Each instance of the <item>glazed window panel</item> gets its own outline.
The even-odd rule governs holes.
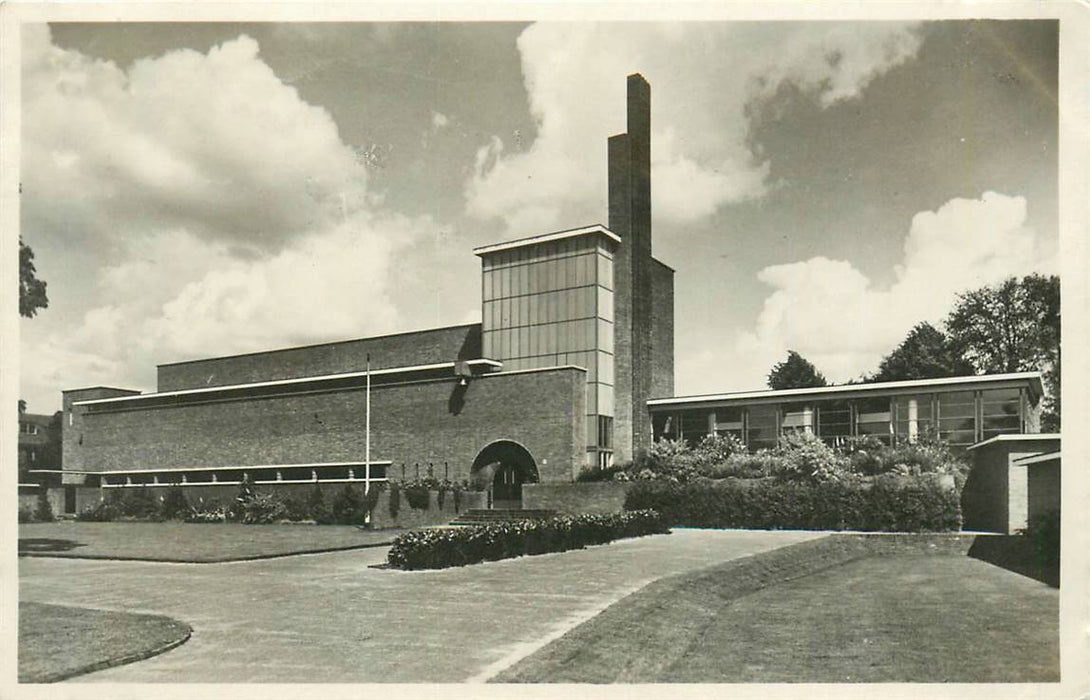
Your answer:
[[[857,435],[874,437],[887,444],[891,441],[892,433],[892,426],[891,401],[889,397],[861,399],[856,401],[856,429]]]
[[[818,433],[826,443],[834,446],[845,444],[852,433],[851,418],[851,405],[846,400],[820,402],[817,404],[818,416]]]
[[[717,435],[726,436],[731,435],[744,440],[744,422],[745,414],[744,409],[738,408],[717,408],[712,415],[712,423],[714,431]]]
[[[965,392],[950,392],[938,394],[938,410],[940,418],[967,417],[973,417],[976,413],[975,401],[973,392],[969,391]]]
[[[597,294],[597,315],[600,317],[609,321],[614,321],[614,301],[612,292],[601,287],[595,287]]]
[[[756,405],[748,408],[747,420],[746,441],[750,450],[774,447],[777,443],[778,427],[778,411],[776,405]]]
[[[615,383],[614,372],[614,356],[600,351],[596,353],[598,370],[602,382],[612,385]]]
[[[812,433],[814,429],[814,411],[812,405],[804,403],[798,404],[786,404],[782,407],[783,415],[782,413],[781,431],[785,434],[791,432],[803,432]]]
[[[986,418],[991,417],[1020,417],[1021,393],[1018,389],[1000,389],[998,390],[986,390],[981,392],[982,415]]]
[[[598,402],[597,411],[599,414],[611,416],[614,414],[614,393],[613,386],[597,383],[594,386],[598,387]]]
[[[614,290],[613,281],[613,261],[603,255],[600,254],[596,256],[597,268],[597,284],[607,289]]]
[[[894,400],[894,430],[897,438],[911,442],[932,435],[934,430],[934,423],[932,413],[932,395],[897,396]]]
[[[652,415],[652,426],[653,436],[655,440],[671,440],[677,438],[677,422],[673,413],[656,413]]]

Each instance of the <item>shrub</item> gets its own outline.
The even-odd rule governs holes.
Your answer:
[[[18,523],[29,523],[34,522],[34,509],[24,506],[18,509]]]
[[[185,522],[190,523],[220,523],[227,522],[229,518],[229,509],[223,506],[215,505],[205,506],[202,504],[189,512],[185,518]]]
[[[139,486],[139,487],[117,491],[115,504],[119,507],[121,516],[134,519],[147,520],[158,520],[160,516],[160,502],[147,486]]]
[[[76,515],[76,519],[80,521],[95,522],[108,522],[116,520],[122,516],[122,512],[116,497],[111,497],[100,501],[97,505],[85,509]]]
[[[185,519],[192,510],[192,506],[189,503],[181,487],[175,485],[167,489],[159,506],[159,517],[164,520],[181,519]]]
[[[34,518],[36,521],[51,522],[55,519],[52,507],[48,497],[47,491],[43,488],[38,494],[36,506],[34,512]]]
[[[330,524],[334,520],[331,508],[325,503],[323,491],[320,486],[316,484],[308,495],[305,505],[305,515],[319,524]]]
[[[772,475],[781,481],[802,481],[821,483],[841,479],[848,471],[848,460],[834,450],[818,437],[809,432],[791,432],[782,436],[773,454],[777,457],[772,466]]]
[[[340,524],[363,524],[377,502],[379,488],[375,487],[371,489],[365,494],[361,494],[355,490],[351,484],[347,484],[334,500],[332,507],[332,522]]]
[[[1047,513],[1035,516],[1028,524],[1025,534],[1032,542],[1039,564],[1045,567],[1057,567],[1060,563],[1061,529],[1060,516],[1060,510],[1053,510]]]
[[[626,494],[625,508],[630,510],[653,509],[661,513],[667,525],[716,528],[861,530],[866,531],[952,531],[961,528],[961,515],[958,491],[945,487],[933,477],[886,477],[870,483],[855,481],[795,482],[719,480],[678,484],[650,481],[635,484]]]
[[[439,490],[441,486],[440,482],[433,477],[423,477],[401,483],[401,489],[409,506],[418,510],[427,510],[430,504],[429,499],[429,491],[434,490]]]
[[[436,569],[532,554],[570,550],[623,538],[669,532],[658,514],[649,510],[600,515],[565,516],[544,520],[503,522],[446,529],[431,529],[408,532],[396,538],[388,554],[388,564],[403,569]]]
[[[283,502],[285,510],[285,519],[293,522],[297,522],[307,520],[310,516],[306,501],[307,500],[292,496],[283,497]]]

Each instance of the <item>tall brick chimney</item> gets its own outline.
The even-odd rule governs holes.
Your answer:
[[[652,366],[652,299],[650,120],[650,85],[640,74],[632,74],[627,78],[627,133],[611,137],[608,142],[608,162],[609,228],[622,239],[614,260],[615,314],[615,378],[614,461],[627,461],[643,451],[651,444],[652,436],[646,400],[651,397]]]

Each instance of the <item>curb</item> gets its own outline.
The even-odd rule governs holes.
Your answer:
[[[182,637],[154,648],[104,660],[71,670],[54,674],[30,681],[19,681],[20,684],[39,684],[54,683],[106,669],[133,663],[159,655],[178,647],[189,640],[193,633],[193,628],[187,623],[175,620],[174,621],[185,626],[186,632]]]
[[[35,552],[19,552],[18,557],[25,558],[82,559],[80,560],[141,562],[175,564],[215,564],[273,559],[304,555],[332,553],[363,549],[392,546],[393,540],[380,542],[364,544],[303,550],[281,553],[252,555],[217,559],[165,559],[145,557],[100,555],[77,555]]]

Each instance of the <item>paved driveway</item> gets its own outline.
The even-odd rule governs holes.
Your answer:
[[[195,631],[189,642],[159,657],[73,679],[82,682],[452,682],[483,680],[652,580],[822,536],[823,533],[677,530],[672,534],[625,540],[584,550],[522,558],[441,571],[407,572],[373,568],[385,560],[386,548],[222,564],[178,564],[50,559],[20,559],[20,595],[22,600],[165,614],[191,624]]]

